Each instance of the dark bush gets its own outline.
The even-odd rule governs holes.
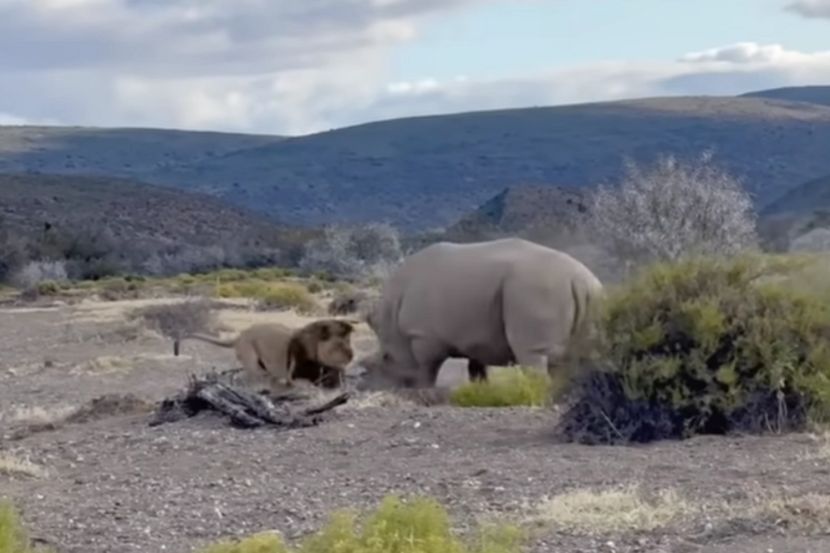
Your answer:
[[[349,289],[337,292],[327,306],[327,312],[331,315],[335,316],[344,315],[349,315],[358,312],[361,304],[369,299],[369,296],[364,290]]]
[[[803,429],[809,419],[825,419],[830,412],[830,302],[798,278],[805,264],[786,258],[753,256],[730,260],[701,259],[655,265],[610,294],[604,306],[601,356],[604,367],[592,370],[570,390],[573,404],[560,420],[560,429],[568,439],[585,443],[639,442],[709,433],[782,431]]]

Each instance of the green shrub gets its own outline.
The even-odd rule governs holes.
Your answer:
[[[224,282],[234,282],[246,280],[251,277],[248,272],[238,269],[221,269],[207,274],[212,279]]]
[[[307,287],[308,291],[312,294],[321,292],[325,288],[321,282],[314,280],[308,281]]]
[[[243,539],[238,541],[222,540],[215,544],[204,549],[201,553],[289,553],[289,550],[284,543],[281,537],[273,533],[260,533]]]
[[[361,522],[354,513],[347,511],[338,512],[331,516],[327,525],[320,531],[304,540],[294,549],[289,549],[279,537],[272,534],[259,534],[237,542],[225,541],[206,549],[201,553],[332,553],[517,553],[523,538],[522,532],[516,527],[503,525],[480,528],[473,539],[462,541],[452,533],[447,512],[434,499],[420,498],[405,502],[394,496],[385,498],[376,510]]]
[[[0,501],[0,553],[46,553],[47,550],[40,548],[33,548],[31,544],[27,533],[20,522],[17,512],[9,501]]]
[[[700,259],[653,266],[608,295],[603,314],[602,366],[588,373],[575,388],[576,404],[562,417],[560,429],[571,439],[586,442],[618,442],[687,437],[697,433],[754,432],[803,428],[810,418],[825,419],[830,412],[830,302],[815,290],[798,284],[805,264],[795,258],[748,256],[730,260]]]
[[[259,300],[261,306],[267,309],[286,309],[293,308],[302,312],[311,310],[315,306],[313,299],[307,289],[302,284],[286,282],[273,282],[258,280],[246,280],[230,283],[219,284],[216,291],[217,295],[224,298],[236,297],[249,298]]]
[[[283,279],[290,276],[290,271],[282,268],[274,267],[268,268],[260,268],[256,269],[251,272],[251,277],[265,280],[276,280]]]
[[[38,283],[35,287],[39,295],[43,295],[47,296],[52,295],[57,295],[61,290],[61,286],[57,282],[50,280],[45,280]]]
[[[260,298],[260,306],[265,309],[276,309],[280,310],[293,308],[300,312],[309,312],[314,308],[315,304],[308,290],[301,285],[285,283],[284,284],[272,285],[266,293]]]
[[[560,382],[553,379],[544,371],[531,368],[519,367],[510,367],[497,370],[490,369],[487,381],[471,381],[460,386],[452,392],[450,400],[452,404],[464,407],[496,407],[519,406],[545,406],[553,400],[561,386]]]

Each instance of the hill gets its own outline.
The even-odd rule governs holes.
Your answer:
[[[743,178],[761,206],[791,187],[830,170],[830,107],[752,98],[667,98],[544,108],[490,111],[383,121],[283,141],[276,144],[237,152],[192,166],[177,167],[156,175],[157,181],[175,185],[192,182],[198,189],[210,188],[232,203],[271,212],[294,224],[318,224],[328,221],[358,221],[386,219],[411,231],[452,224],[508,186],[520,182],[566,182],[574,186],[588,186],[618,177],[624,156],[647,161],[663,151],[682,156],[697,155],[702,149],[715,148],[720,162]]]
[[[779,198],[767,205],[761,215],[770,215],[786,213],[802,213],[822,208],[826,209],[830,208],[830,175],[810,180],[794,188]]]
[[[531,185],[518,185],[509,187],[481,205],[478,209],[463,217],[455,224],[445,230],[444,239],[455,241],[469,241],[505,235],[519,235],[538,238],[540,234],[572,233],[577,231],[578,225],[584,218],[588,210],[584,191],[574,187]]]
[[[673,153],[681,157],[696,155],[703,149],[713,148],[720,164],[744,179],[761,209],[800,183],[830,173],[830,107],[755,97],[670,97],[551,107],[475,112],[380,121],[299,137],[252,137],[258,144],[239,147],[238,135],[221,135],[226,151],[207,155],[203,147],[187,150],[172,164],[137,156],[129,167],[96,161],[91,152],[84,168],[96,167],[95,172],[128,175],[142,181],[210,193],[230,203],[266,214],[290,224],[312,226],[324,224],[385,220],[412,232],[451,225],[508,187],[520,183],[565,183],[578,188],[617,178],[624,157],[650,162],[658,153]],[[33,160],[55,154],[54,142],[32,138],[25,153],[0,150],[1,164],[45,172],[78,171],[54,165],[37,168]],[[60,148],[69,151],[75,143],[71,130],[64,130]],[[100,141],[101,157],[109,159],[109,143]]]
[[[261,215],[244,211],[207,195],[180,191],[112,177],[61,175],[34,175],[0,174],[0,225],[14,235],[40,239],[47,233],[55,237],[50,240],[76,240],[81,233],[91,242],[106,239],[129,251],[118,252],[120,256],[147,259],[155,255],[191,255],[194,265],[199,265],[198,252],[209,252],[213,257],[270,255],[286,263],[298,255],[300,245],[311,235],[310,231],[277,224]],[[250,258],[237,260],[244,263],[254,260]]]
[[[786,87],[753,92],[742,95],[742,97],[775,99],[779,100],[803,102],[816,104],[830,106],[830,86],[825,86],[818,85],[814,86]]]
[[[0,126],[0,173],[49,173],[132,177],[138,179],[160,169],[195,163],[243,149],[276,143],[282,137],[272,136],[211,132],[132,128],[116,128],[108,129],[77,127]]]

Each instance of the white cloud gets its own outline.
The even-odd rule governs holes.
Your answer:
[[[830,52],[798,52],[779,45],[745,42],[690,53],[672,61],[597,63],[511,78],[484,80],[460,76],[442,82],[429,75],[408,81],[388,81],[388,55],[395,46],[417,35],[423,17],[473,2],[520,0],[175,0],[0,0],[0,122],[58,121],[64,124],[171,127],[298,134],[391,117],[677,94],[729,94],[770,87],[830,82]]]
[[[681,61],[690,62],[726,62],[738,64],[791,63],[796,63],[809,60],[822,55],[826,56],[830,55],[830,51],[824,53],[806,54],[800,52],[787,50],[782,45],[776,44],[763,45],[752,42],[742,42],[734,44],[698,52],[689,53],[681,57]]]
[[[16,119],[47,115],[69,123],[101,125],[150,125],[259,130],[298,133],[324,127],[332,114],[371,102],[375,92],[383,88],[386,61],[391,48],[414,37],[422,18],[464,5],[499,1],[485,0],[0,0],[0,89],[6,110],[13,111]]]
[[[830,18],[830,0],[797,0],[787,5],[786,9],[799,14],[805,17],[814,18]]]
[[[355,116],[361,118],[386,118],[398,116],[500,108],[577,103],[653,96],[678,95],[729,95],[773,87],[830,83],[830,52],[807,53],[788,50],[780,45],[763,45],[752,43],[741,43],[688,54],[670,62],[610,62],[558,70],[519,79],[483,80],[468,79],[434,83],[426,91],[413,83],[391,86],[370,106]]]

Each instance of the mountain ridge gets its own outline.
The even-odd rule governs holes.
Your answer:
[[[0,127],[0,171],[70,174],[80,172],[119,176],[148,183],[210,194],[229,204],[257,212],[287,224],[313,227],[334,223],[347,224],[384,220],[411,232],[450,227],[503,190],[521,183],[566,183],[579,189],[617,180],[626,158],[646,163],[661,153],[688,159],[707,149],[714,149],[716,161],[745,182],[761,210],[808,181],[830,173],[830,105],[760,97],[761,91],[745,96],[673,96],[501,110],[472,111],[445,115],[427,115],[376,121],[300,136],[284,137],[198,131],[188,140],[188,131],[174,131],[148,146],[147,133],[132,142],[114,134],[121,142],[110,143],[106,137],[76,141],[64,131],[59,144],[31,136],[22,155],[9,149],[7,128]]]

